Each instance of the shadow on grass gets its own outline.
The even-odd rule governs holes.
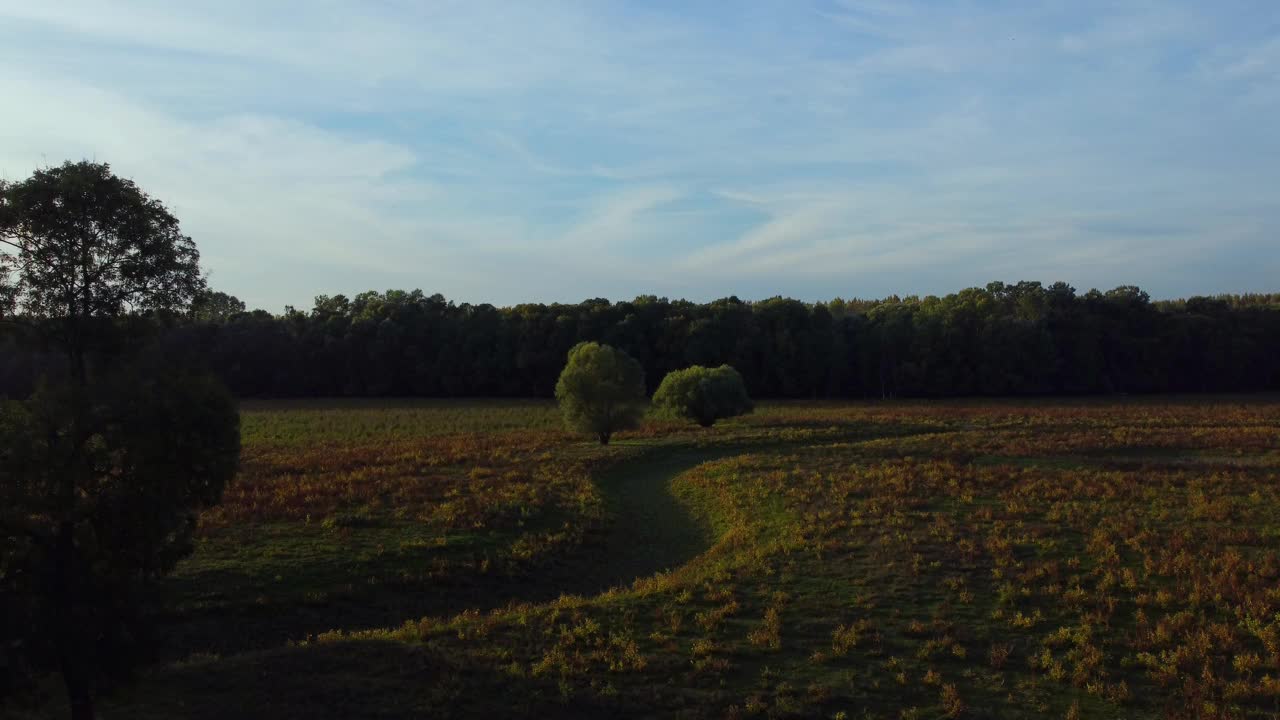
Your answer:
[[[426,569],[439,550],[421,550],[361,558],[340,548],[312,548],[313,560],[295,558],[281,567],[251,557],[233,558],[226,568],[186,579],[169,578],[176,596],[211,587],[216,601],[160,618],[160,660],[176,660],[197,653],[225,655],[274,647],[336,629],[352,631],[392,627],[427,616],[450,616],[465,610],[489,611],[517,603],[543,603],[565,595],[591,596],[685,564],[714,544],[716,537],[706,518],[698,518],[670,492],[675,477],[701,464],[747,453],[784,452],[830,438],[755,438],[748,441],[700,445],[651,443],[644,441],[620,442],[636,446],[636,456],[603,470],[594,478],[610,512],[610,521],[580,545],[513,575],[500,572],[456,574],[445,578],[427,578]],[[841,439],[850,441],[917,434],[926,428],[858,426],[844,428]],[[307,599],[297,588],[322,591],[322,596]],[[245,569],[263,563],[256,575]]]
[[[168,590],[175,596],[197,597],[203,588],[210,602],[160,617],[161,659],[176,660],[197,652],[224,655],[282,645],[334,629],[358,630],[397,626],[408,620],[434,615],[452,615],[471,608],[486,611],[521,602],[540,603],[568,594],[590,596],[684,564],[715,542],[714,534],[669,492],[673,478],[702,463],[742,453],[743,447],[694,448],[674,446],[646,448],[638,457],[603,471],[595,478],[611,515],[610,523],[583,544],[515,575],[466,573],[434,580],[423,573],[436,551],[427,550],[362,559],[342,556],[339,548],[300,549],[294,563],[277,566],[257,558],[238,558],[224,569],[206,571],[194,576],[169,578]],[[320,599],[308,599],[297,588],[323,588]],[[316,541],[304,539],[295,542],[308,546]],[[288,541],[277,537],[272,546]],[[316,559],[302,559],[309,551]]]
[[[625,713],[620,713],[619,700],[583,691],[564,693],[555,679],[521,677],[470,665],[423,646],[386,640],[345,640],[248,653],[229,658],[175,664],[150,673],[135,689],[103,702],[103,718],[218,720],[225,718],[346,718],[363,720],[425,717],[586,718],[654,715],[631,702]]]

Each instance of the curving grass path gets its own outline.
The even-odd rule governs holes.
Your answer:
[[[672,491],[679,477],[701,465],[746,454],[770,454],[837,439],[830,437],[749,438],[712,445],[645,441],[619,442],[622,457],[592,476],[610,514],[598,537],[533,569],[525,577],[477,576],[470,585],[443,589],[412,587],[345,597],[336,602],[294,607],[237,608],[186,618],[174,629],[168,662],[152,667],[141,684],[113,704],[119,717],[280,717],[285,716],[354,717],[440,716],[439,703],[453,703],[456,716],[543,716],[551,706],[557,716],[594,716],[593,703],[562,706],[558,687],[546,679],[512,680],[474,658],[464,659],[424,644],[389,639],[400,626],[430,616],[435,623],[466,613],[524,606],[543,613],[564,595],[579,597],[573,604],[602,602],[620,612],[650,612],[649,601],[612,603],[600,594],[685,566],[720,541],[719,528],[712,526],[714,509]],[[347,639],[317,643],[299,642],[332,629],[341,629]],[[514,697],[537,698],[524,710],[512,704]],[[868,427],[847,435],[866,439]]]
[[[607,536],[594,547],[591,556],[571,558],[557,572],[561,577],[560,592],[537,600],[549,600],[560,594],[593,595],[614,587],[630,585],[635,580],[682,566],[715,543],[714,532],[704,518],[699,518],[671,492],[672,483],[679,475],[704,463],[738,455],[743,448],[725,447],[702,448],[683,446],[651,448],[635,459],[623,462],[601,473],[596,480],[611,513],[611,521]]]
[[[263,616],[225,636],[218,653],[155,667],[134,690],[107,702],[104,716],[145,718],[298,717],[302,716],[380,718],[454,716],[544,717],[550,706],[557,717],[598,717],[593,704],[546,705],[556,690],[544,682],[514,681],[420,645],[360,637],[337,643],[293,644],[299,638],[274,636],[271,616]],[[653,446],[637,443],[638,455],[603,470],[594,478],[609,508],[611,521],[604,537],[538,570],[536,581],[511,580],[493,588],[481,600],[476,592],[458,596],[452,605],[430,604],[436,616],[499,608],[514,603],[544,604],[565,595],[592,596],[683,565],[716,543],[715,530],[672,493],[672,484],[680,475],[704,463],[740,455],[746,447]],[[342,626],[346,631],[390,627],[421,617],[418,606],[388,606],[352,614]],[[322,613],[306,620],[319,631],[338,619]],[[511,698],[526,695],[542,699],[524,708],[511,706]],[[225,627],[223,618],[209,618],[211,627]],[[297,618],[289,626],[297,633]]]
[[[593,479],[609,511],[610,521],[588,542],[546,560],[523,575],[486,574],[457,578],[445,587],[418,582],[361,584],[357,581],[380,561],[392,569],[428,562],[430,555],[391,555],[382,560],[370,559],[368,545],[383,542],[362,538],[395,533],[397,529],[366,529],[343,545],[315,547],[313,537],[296,537],[296,530],[284,528],[276,540],[269,529],[258,529],[256,539],[201,574],[169,578],[167,587],[180,598],[212,598],[208,604],[163,617],[161,660],[182,660],[193,653],[227,655],[271,648],[338,628],[349,631],[391,627],[426,616],[452,616],[468,610],[488,611],[517,603],[543,603],[565,595],[590,596],[683,565],[716,541],[710,526],[670,493],[674,478],[700,464],[738,454],[743,448],[634,443],[622,448],[633,455],[599,471]],[[346,591],[318,600],[292,602],[253,603],[254,592],[275,593],[277,587],[308,588],[343,587]],[[254,554],[269,549],[271,557]]]

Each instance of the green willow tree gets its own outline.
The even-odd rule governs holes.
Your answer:
[[[607,445],[615,432],[637,426],[644,413],[646,399],[643,369],[638,362],[622,351],[611,346],[592,342],[583,342],[573,347],[568,354],[568,360],[557,382],[555,394],[567,425],[571,428],[595,436],[602,445]]]
[[[653,407],[660,412],[692,421],[703,427],[711,427],[716,421],[749,413],[754,409],[741,375],[733,368],[727,365],[711,368],[695,365],[666,375],[652,398]]]
[[[63,360],[61,367],[46,373],[33,396],[0,406],[0,631],[0,667],[9,681],[51,670],[61,672],[75,720],[94,718],[94,693],[111,685],[145,650],[142,616],[150,585],[190,551],[197,510],[217,502],[236,469],[239,452],[238,410],[231,396],[218,382],[147,350],[148,329],[159,318],[182,315],[205,289],[195,245],[164,206],[102,164],[78,162],[37,171],[24,182],[0,184],[0,318],[45,353]]]

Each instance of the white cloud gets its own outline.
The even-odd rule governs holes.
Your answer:
[[[0,71],[0,91],[22,111],[8,114],[5,130],[23,139],[21,146],[7,145],[0,153],[0,172],[10,179],[25,177],[33,167],[83,157],[111,162],[116,172],[132,178],[171,208],[202,247],[207,260],[229,272],[256,264],[277,264],[316,257],[333,264],[387,270],[401,265],[377,249],[402,249],[405,226],[384,209],[402,202],[427,202],[438,192],[421,182],[387,179],[416,162],[413,151],[384,142],[346,139],[300,123],[270,117],[232,116],[205,121],[185,121],[106,91],[61,81],[51,93],[49,79]]]
[[[805,295],[823,278],[879,273],[888,290],[921,272],[937,278],[1076,267],[1104,278],[1130,272],[1209,291],[1195,260],[1216,240],[1242,248],[1280,227],[1273,199],[1280,146],[1264,120],[1280,108],[1277,41],[1207,5],[1179,1],[1125,5],[1028,3],[1003,9],[880,0],[842,0],[813,6],[764,3],[669,10],[612,3],[166,3],[137,0],[108,6],[84,0],[42,4],[0,1],[1,175],[17,179],[41,164],[82,157],[106,160],[174,208],[201,247],[216,284],[272,310],[318,294],[415,285],[465,300],[505,302],[688,288],[711,295],[741,292],[734,281],[748,276],[767,291]],[[1151,237],[1125,234],[1122,222],[1169,228]]]
[[[557,237],[554,244],[557,250],[595,251],[608,250],[610,246],[629,240],[643,241],[645,236],[653,233],[655,223],[650,211],[680,198],[680,192],[676,188],[655,186],[633,188],[608,196],[565,232]]]

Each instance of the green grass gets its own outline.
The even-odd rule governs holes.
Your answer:
[[[272,491],[235,496],[242,505],[286,494],[285,510],[245,505],[203,533],[197,551],[166,581],[163,658],[105,706],[104,717],[763,717],[926,718],[953,717],[1273,717],[1268,681],[1280,673],[1280,552],[1280,402],[1227,401],[821,404],[767,403],[754,415],[707,430],[657,423],[605,448],[567,436],[546,403],[293,404],[245,406],[246,482]],[[292,509],[323,508],[307,522]],[[412,498],[412,512],[385,498]],[[443,519],[441,502],[464,509]]]
[[[542,400],[432,400],[304,399],[283,401],[246,400],[242,402],[242,433],[245,444],[311,445],[329,443],[351,444],[366,441],[383,441],[389,438],[408,438],[470,432],[498,432],[514,430],[557,430],[563,425],[553,402]]]

